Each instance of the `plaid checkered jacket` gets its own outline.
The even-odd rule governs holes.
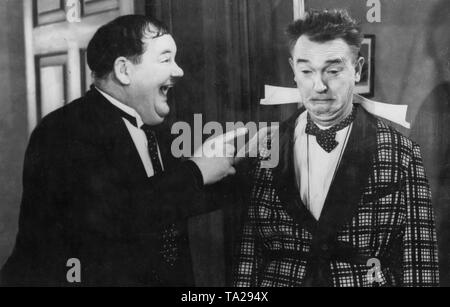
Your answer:
[[[261,168],[260,163],[253,169],[250,200],[243,227],[234,273],[234,284],[238,286],[438,286],[438,261],[434,217],[430,200],[431,196],[421,159],[420,149],[416,144],[359,107],[350,137],[334,180],[331,185],[319,221],[315,219],[302,202],[296,184],[293,162],[293,140],[296,120],[302,109],[280,127],[280,160],[278,166],[272,169]]]

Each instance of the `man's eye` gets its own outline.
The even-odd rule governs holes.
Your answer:
[[[170,58],[165,58],[161,60],[162,63],[166,63],[170,62]]]
[[[339,70],[328,70],[327,73],[330,74],[335,75],[339,73]]]
[[[309,74],[313,72],[309,70],[308,70],[302,70],[301,72],[304,74]]]

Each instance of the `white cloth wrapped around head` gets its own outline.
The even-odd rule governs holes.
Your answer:
[[[388,120],[409,129],[411,124],[406,121],[407,105],[397,105],[384,103],[371,100],[357,94],[354,94],[354,103],[359,103],[368,112],[374,115]],[[302,104],[300,94],[297,88],[280,87],[276,86],[265,85],[265,98],[260,101],[260,105],[276,105],[296,103],[297,104]]]

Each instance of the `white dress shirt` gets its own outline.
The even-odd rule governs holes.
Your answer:
[[[126,113],[136,118],[138,128],[131,123],[125,118],[122,118],[126,126],[135,145],[144,167],[148,177],[152,177],[154,175],[154,171],[149,154],[148,149],[148,141],[144,131],[140,127],[144,124],[139,114],[132,108],[122,103],[113,97],[96,87],[97,90],[112,104]],[[161,158],[160,150],[158,145],[158,153],[161,164],[164,170]]]
[[[315,136],[306,134],[305,130],[307,122],[307,111],[304,111],[297,120],[294,137],[294,164],[296,177],[301,199],[310,211],[317,221],[319,220],[330,186],[348,141],[348,137],[351,131],[352,124],[341,130],[336,133],[336,140],[339,144],[329,153],[324,150],[317,142]],[[322,130],[327,128],[317,125]]]

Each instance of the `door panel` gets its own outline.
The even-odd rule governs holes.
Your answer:
[[[53,110],[81,96],[91,83],[90,73],[86,67],[84,52],[90,39],[99,27],[121,15],[136,13],[145,13],[145,0],[80,0],[76,1],[60,0],[23,0],[24,7],[26,51],[27,63],[27,79],[29,131],[30,133],[41,118]],[[67,22],[66,17],[66,6],[72,7],[74,3],[79,5],[80,11],[80,22]]]
[[[39,26],[52,23],[64,21],[65,19],[65,2],[62,0],[33,0],[34,24]]]
[[[68,82],[67,73],[67,65],[68,57],[67,53],[62,53],[60,54],[56,54],[36,57],[36,63],[37,67],[36,70],[38,74],[36,78],[37,82],[36,86],[38,95],[37,99],[38,120],[67,103],[67,86]]]
[[[84,15],[87,16],[92,14],[96,14],[111,10],[117,10],[119,7],[119,1],[117,0],[85,0],[84,3]]]

